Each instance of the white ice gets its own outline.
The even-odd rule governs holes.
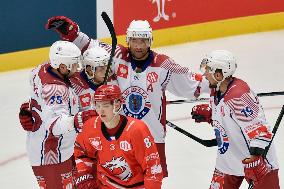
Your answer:
[[[237,36],[171,46],[155,49],[157,51],[165,54],[173,58],[176,62],[189,67],[194,71],[198,71],[198,66],[204,54],[216,49],[226,49],[231,51],[236,55],[238,62],[238,68],[235,76],[243,79],[257,92],[284,91],[284,79],[283,75],[284,67],[284,30],[278,31],[268,32]],[[0,98],[0,173],[0,188],[19,189],[33,189],[38,188],[27,158],[25,154],[25,133],[19,125],[18,116],[19,107],[22,102],[28,99],[29,84],[28,79],[29,70],[22,70],[3,73],[0,74],[0,85],[1,89]],[[208,189],[215,163],[216,151],[216,147],[210,148],[203,147],[175,130],[168,128],[166,140],[166,150],[169,173],[169,177],[163,181],[163,189]],[[195,134],[204,139],[214,138],[212,129],[209,125],[203,124],[195,124],[190,118],[190,112],[193,104],[167,105],[167,119],[175,123],[179,126]],[[280,109],[284,103],[284,98],[280,96],[272,97],[260,97],[261,101],[265,110],[266,116],[271,126],[273,126],[279,113]],[[280,168],[280,178],[281,186],[284,187],[284,142],[283,138],[284,132],[284,126],[282,122],[275,137],[275,142]],[[240,188],[246,189],[248,185],[244,182]],[[168,94],[169,99],[177,99],[173,95]]]

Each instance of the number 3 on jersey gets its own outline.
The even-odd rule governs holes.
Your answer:
[[[149,138],[147,136],[145,139],[144,137],[144,141],[146,148],[150,148],[152,144]]]

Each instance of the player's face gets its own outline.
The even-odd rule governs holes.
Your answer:
[[[73,64],[71,70],[69,70],[65,64],[60,64],[59,66],[59,70],[60,74],[62,74],[64,76],[70,76],[76,72],[79,66],[78,64]]]
[[[94,72],[96,80],[100,82],[103,82],[107,68],[107,66],[99,66],[95,68],[95,72]]]
[[[108,122],[112,120],[114,116],[114,107],[113,103],[110,102],[112,101],[99,101],[95,102],[95,104],[96,110],[100,117],[103,122]]]
[[[217,86],[217,82],[213,77],[212,73],[210,71],[210,67],[206,66],[205,68],[205,72],[204,75],[209,82],[209,87],[212,88],[216,88]]]
[[[132,55],[134,59],[139,60],[143,60],[147,58],[149,53],[148,52],[149,46],[150,48],[150,43],[149,39],[141,38],[131,38],[129,41],[129,48]]]

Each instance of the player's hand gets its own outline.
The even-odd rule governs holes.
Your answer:
[[[270,170],[268,169],[267,164],[264,160],[262,156],[252,156],[251,158],[247,158],[242,161],[242,162],[244,166],[244,171],[246,180],[251,181],[253,181],[255,186],[260,183],[261,183],[262,179],[268,174]]]
[[[92,177],[94,176],[88,173],[82,172],[80,173],[76,173],[75,176],[76,185],[77,189],[98,189],[98,185],[94,177]]]
[[[192,109],[191,116],[192,114],[192,119],[194,119],[196,123],[205,122],[211,123],[212,121],[212,110],[210,106],[208,105],[210,104],[198,104],[200,105],[195,105]]]
[[[24,103],[23,103],[20,108],[19,117],[20,122],[22,127],[25,131],[33,131],[34,129],[34,122],[32,116],[32,112],[30,111],[29,104],[28,102]]]
[[[59,33],[61,39],[66,40],[71,42],[75,40],[78,37],[79,33],[79,27],[77,23],[68,18],[64,16],[54,16],[50,18],[49,18],[47,23],[45,26],[46,29],[53,29]]]
[[[74,119],[74,125],[77,131],[81,131],[85,122],[92,117],[97,116],[98,116],[97,112],[94,110],[86,110],[88,111],[77,112],[79,113],[75,114]]]

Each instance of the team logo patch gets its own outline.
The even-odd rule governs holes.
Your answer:
[[[146,91],[145,92],[142,88],[135,86],[131,86],[133,87],[130,87],[125,90],[122,95],[124,100],[129,103],[124,103],[123,106],[123,110],[126,116],[130,116],[135,118],[138,119],[142,119],[149,111],[151,107],[151,104],[148,98],[148,95]]]
[[[117,71],[117,76],[120,77],[127,78],[128,74],[128,66],[121,64],[120,63]]]
[[[80,97],[80,103],[83,108],[86,107],[87,107],[91,105],[91,94],[90,93],[86,93],[88,94],[80,95],[79,99]]]
[[[97,137],[93,138],[89,138],[89,140],[91,144],[94,148],[98,150],[102,150],[102,144],[100,138],[101,137]]]
[[[227,149],[228,151],[229,145],[229,139],[227,135],[225,130],[218,121],[214,120],[213,123],[214,130],[217,141],[218,149],[219,153],[222,154],[226,153]]]

